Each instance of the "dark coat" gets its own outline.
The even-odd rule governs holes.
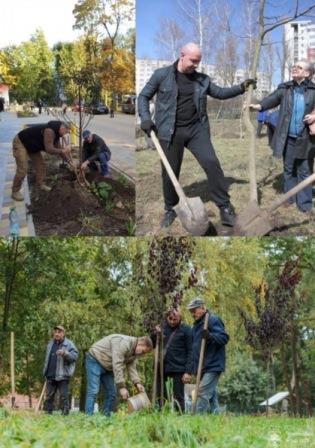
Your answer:
[[[286,144],[292,112],[293,104],[293,92],[295,84],[293,80],[288,82],[281,83],[275,91],[260,102],[263,110],[271,109],[280,105],[279,114],[277,124],[271,145],[275,157],[282,157]],[[314,151],[315,143],[315,136],[310,136],[307,125],[304,125],[296,140],[296,158],[302,159],[306,159],[310,157],[311,150]],[[304,85],[304,94],[305,108],[304,115],[311,113],[315,108],[315,84],[311,81],[307,80],[301,85]]]
[[[63,349],[65,352],[64,356],[58,356],[56,366],[56,376],[54,379],[58,381],[68,379],[73,375],[75,369],[75,365],[78,357],[78,350],[73,342],[67,338],[64,338],[60,343],[58,349]],[[43,375],[46,376],[49,363],[50,354],[54,344],[54,339],[51,339],[47,345],[44,366],[43,371]]]
[[[166,322],[163,323],[163,333],[164,337],[163,342],[165,348],[169,339],[176,329],[176,332],[172,338],[165,355],[164,360],[164,373],[192,373],[192,330],[187,324],[181,323],[176,327],[172,327]],[[156,334],[152,334],[151,337],[154,347],[156,343]]]
[[[178,60],[173,65],[161,68],[156,70],[138,96],[138,111],[142,121],[151,120],[149,105],[151,99],[156,93],[155,112],[155,122],[157,129],[159,139],[170,142],[175,129],[178,89],[175,74]],[[208,75],[202,73],[196,72],[196,79],[194,82],[194,103],[196,107],[201,124],[207,129],[210,135],[209,121],[207,114],[207,95],[220,99],[225,99],[234,97],[245,92],[239,85],[228,88],[222,88],[212,83]]]
[[[206,344],[202,374],[206,372],[215,372],[219,373],[225,371],[225,346],[229,340],[229,336],[225,331],[224,325],[221,319],[207,311],[209,313],[208,328],[208,337]],[[193,323],[192,332],[193,341],[192,345],[193,355],[193,373],[197,373],[201,343],[201,334],[204,324],[205,314]]]
[[[92,134],[93,138],[91,144],[84,140],[83,147],[84,161],[87,160],[91,162],[98,160],[100,152],[104,152],[107,156],[107,160],[110,160],[111,156],[111,152],[109,148],[101,137],[96,134]]]

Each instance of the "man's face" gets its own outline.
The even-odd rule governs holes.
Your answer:
[[[138,341],[135,351],[136,355],[143,355],[150,352],[151,351],[150,348],[143,344],[139,342]]]
[[[62,137],[67,133],[69,132],[69,129],[63,125],[61,125],[59,129],[59,133],[60,137]]]
[[[60,329],[57,328],[53,330],[53,336],[56,341],[62,341],[60,340],[64,339],[64,331],[63,331]]]
[[[201,55],[200,51],[196,49],[197,50],[192,50],[187,52],[180,55],[181,67],[181,71],[184,73],[188,73],[186,74],[192,73],[196,70],[201,60]]]
[[[305,69],[306,64],[302,61],[298,61],[293,65],[291,69],[292,79],[296,81],[302,81],[310,75],[309,71]]]
[[[204,306],[200,306],[189,310],[194,320],[196,320],[204,314],[206,310]]]
[[[92,140],[93,138],[92,134],[89,134],[85,139],[86,142],[90,144],[91,142],[92,144]]]
[[[180,316],[179,313],[174,311],[168,315],[166,319],[170,327],[175,327],[179,324],[180,320]]]

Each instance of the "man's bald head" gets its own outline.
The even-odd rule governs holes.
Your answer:
[[[177,68],[179,72],[184,73],[193,73],[197,68],[200,62],[201,58],[201,53],[200,49],[197,44],[192,43],[188,43],[181,47],[179,60]]]

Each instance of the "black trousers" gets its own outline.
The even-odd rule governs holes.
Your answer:
[[[168,379],[173,379],[173,390],[172,390],[175,402],[175,409],[184,412],[185,410],[184,387],[182,380],[183,373],[164,373],[164,397],[163,401],[168,400],[167,387],[166,383]],[[160,404],[162,401],[160,397],[160,377],[158,374],[157,393],[159,399]]]
[[[63,380],[57,381],[53,379],[47,379],[46,392],[46,398],[44,404],[44,410],[49,413],[53,413],[53,408],[55,395],[58,390],[60,395],[62,409],[62,413],[65,415],[69,413],[69,380]]]
[[[205,172],[207,176],[210,198],[218,207],[229,205],[230,200],[223,172],[221,168],[220,163],[216,155],[207,130],[198,122],[188,126],[182,127],[177,127],[170,144],[163,140],[160,141],[161,145],[168,160],[177,178],[179,177],[185,146],[189,149]],[[163,165],[162,166],[162,173],[163,191],[166,210],[171,210],[178,202],[179,198]]]

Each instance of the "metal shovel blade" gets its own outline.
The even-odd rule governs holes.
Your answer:
[[[205,235],[206,231],[208,230],[209,224],[208,216],[204,205],[200,197],[187,198],[186,196],[185,200],[180,199],[179,203],[174,207],[178,217],[181,222],[182,226],[190,233],[195,236],[201,236]]]
[[[236,222],[234,228],[234,235],[241,236],[255,236],[264,235],[270,232],[274,227],[270,219],[269,214],[265,211],[260,209],[256,201],[251,201],[248,205],[241,213],[237,215]]]

